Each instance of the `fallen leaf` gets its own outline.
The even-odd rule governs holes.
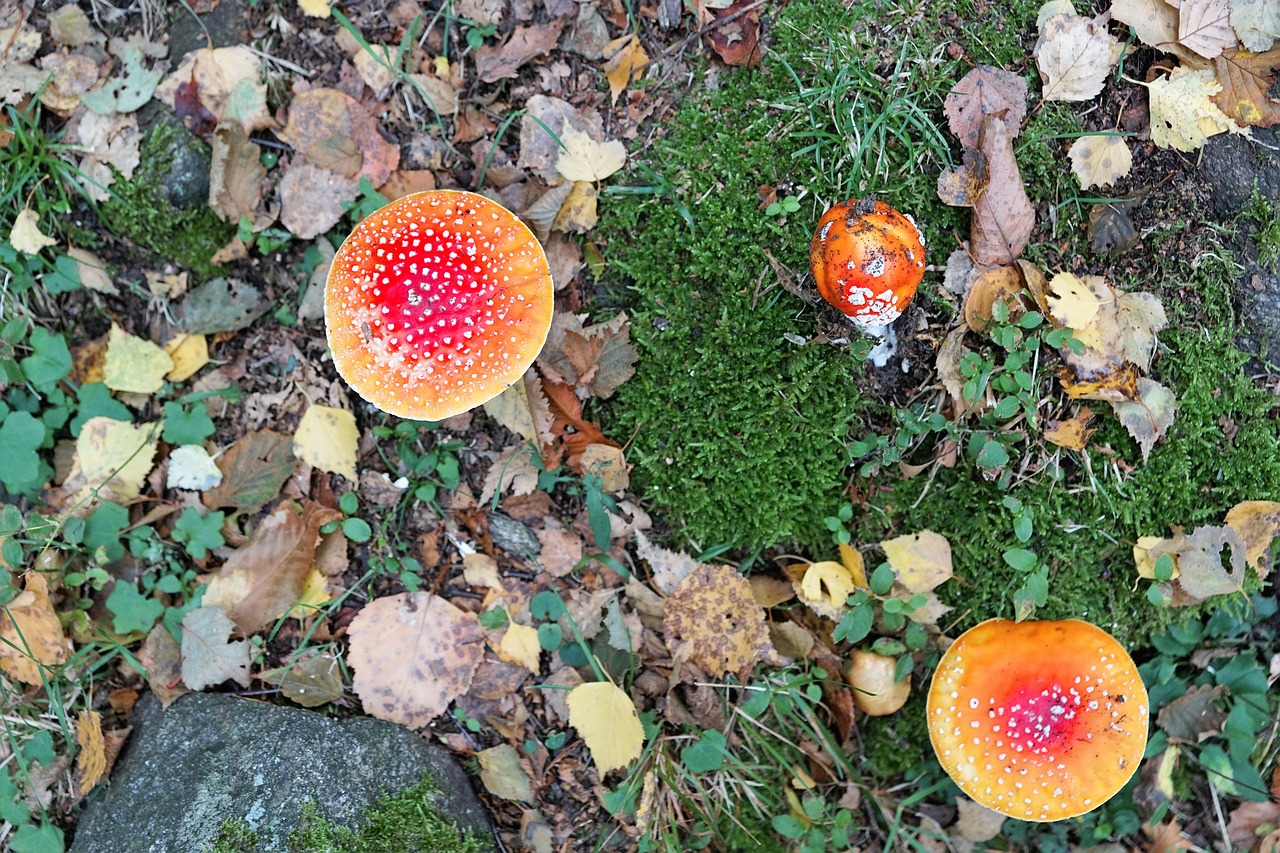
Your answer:
[[[911,593],[926,593],[952,577],[951,547],[946,537],[929,530],[923,530],[918,533],[906,535],[881,542],[882,547],[898,582]]]
[[[1106,186],[1127,175],[1132,167],[1132,155],[1124,138],[1110,134],[1087,134],[1078,138],[1067,151],[1072,164],[1072,170],[1079,180],[1082,189]]]
[[[954,828],[961,837],[971,842],[984,842],[992,840],[1001,833],[1006,816],[961,796],[956,796],[957,818]]]
[[[509,624],[496,651],[503,660],[522,666],[536,676],[541,673],[541,648],[537,629],[513,622]]]
[[[319,18],[329,18],[331,15],[331,9],[330,0],[298,0],[298,6],[301,11],[308,16]]]
[[[554,316],[547,340],[538,359],[539,365],[553,381],[573,386],[583,394],[609,399],[620,385],[633,375],[638,354],[630,340],[629,317],[621,312],[610,320],[584,327],[585,314],[557,312]]]
[[[187,613],[183,618],[182,657],[181,670],[183,682],[191,689],[198,691],[231,679],[245,688],[250,682],[251,645],[247,640],[229,641],[233,625],[231,620],[220,608],[204,606]]]
[[[1212,98],[1223,112],[1242,125],[1269,127],[1280,122],[1280,102],[1267,94],[1275,81],[1273,71],[1280,63],[1280,49],[1258,54],[1242,51],[1228,51],[1214,60],[1217,81],[1221,86],[1221,91]],[[1275,5],[1280,10],[1280,2]]]
[[[82,116],[76,129],[77,151],[81,156],[77,178],[87,195],[97,201],[105,201],[111,197],[107,188],[113,185],[118,175],[126,179],[131,179],[141,159],[140,150],[142,135],[135,116],[115,114],[101,115],[87,113]]]
[[[1231,527],[1201,526],[1188,536],[1179,529],[1172,537],[1161,539],[1143,537],[1138,542],[1151,562],[1166,554],[1174,558],[1178,576],[1172,583],[1174,592],[1173,605],[1178,606],[1196,604],[1216,595],[1232,594],[1242,589],[1245,577],[1245,543]],[[1228,549],[1229,568],[1223,566],[1222,551]]]
[[[85,287],[96,292],[117,296],[119,292],[113,281],[104,261],[93,252],[71,245],[67,250],[67,255],[75,261],[81,284]]]
[[[76,726],[77,753],[76,758],[76,791],[79,796],[84,797],[107,775],[107,759],[105,749],[105,743],[101,726],[101,714],[90,710],[81,710],[78,716]]]
[[[209,509],[229,507],[251,513],[256,512],[279,493],[280,488],[297,467],[298,461],[293,452],[291,437],[269,430],[257,430],[243,435],[223,454],[217,459],[217,464],[223,475],[223,480],[220,485],[204,493],[202,500]]]
[[[1017,137],[1026,112],[1027,82],[1021,75],[991,66],[979,65],[968,72],[947,95],[944,102],[944,110],[951,133],[956,136],[964,147],[975,149],[979,147],[979,137],[983,120],[989,116],[1000,116],[1005,125],[1010,139]]]
[[[209,362],[208,345],[204,335],[196,334],[179,333],[166,343],[164,349],[173,361],[173,367],[165,378],[172,382],[180,383],[194,375]]]
[[[1137,572],[1140,577],[1150,580],[1156,580],[1155,566],[1160,556],[1166,553],[1171,553],[1168,548],[1163,547],[1167,540],[1158,537],[1146,536],[1140,536],[1136,541],[1132,549]],[[1180,573],[1175,560],[1172,572],[1169,579],[1176,579]]]
[[[355,671],[353,687],[368,714],[415,729],[423,728],[445,711],[451,701],[468,690],[484,651],[484,632],[475,616],[428,592],[418,591],[373,599],[353,619],[347,632],[350,640],[349,662]]]
[[[503,799],[519,802],[534,803],[534,795],[529,778],[521,764],[519,754],[515,748],[509,744],[500,745],[479,751],[474,755],[480,767],[480,780],[490,794]]]
[[[600,477],[602,490],[609,493],[620,493],[629,486],[629,471],[622,449],[612,445],[592,443],[586,446],[582,453],[580,463],[583,473]]]
[[[567,698],[570,725],[576,729],[588,748],[599,772],[602,776],[612,770],[624,767],[642,753],[644,742],[644,732],[633,701],[619,688],[611,682],[604,681],[579,685],[570,691]]]
[[[668,550],[655,544],[642,532],[638,532],[636,536],[637,557],[648,564],[653,585],[664,596],[670,596],[682,581],[702,565],[685,553]]]
[[[1050,294],[1047,298],[1051,315],[1059,324],[1074,329],[1084,329],[1092,323],[1099,311],[1099,298],[1088,285],[1069,272],[1060,272],[1049,281]]]
[[[754,601],[749,581],[731,567],[722,565],[701,565],[677,585],[666,601],[664,627],[666,645],[673,653],[682,646],[688,649],[687,659],[714,677],[729,673],[745,674],[758,661],[773,661],[777,657],[769,640],[763,609]]]
[[[1274,539],[1280,535],[1280,501],[1246,501],[1236,505],[1226,513],[1225,523],[1240,536],[1245,544],[1246,563],[1256,569],[1260,577],[1267,577],[1272,561],[1271,547]]]
[[[623,142],[616,140],[598,142],[585,133],[569,130],[561,139],[563,147],[556,161],[556,169],[566,180],[578,182],[601,182],[625,166],[627,153]]]
[[[1051,421],[1047,423],[1042,434],[1045,440],[1055,445],[1077,451],[1082,451],[1088,443],[1089,437],[1097,430],[1087,427],[1093,417],[1093,413],[1085,406],[1075,415],[1070,419]]]
[[[8,239],[13,248],[26,254],[35,255],[47,247],[56,245],[58,241],[41,232],[39,228],[39,218],[37,212],[29,208],[24,208],[16,217],[9,233]]]
[[[341,475],[353,483],[358,482],[356,467],[359,433],[353,413],[347,410],[312,404],[302,416],[293,440],[293,449],[298,458],[320,470]]]
[[[1244,47],[1257,55],[1270,50],[1280,30],[1280,4],[1273,0],[1231,0],[1229,16],[1231,25]]]
[[[972,207],[988,186],[990,180],[985,155],[973,148],[964,148],[961,165],[942,170],[937,181],[937,196],[946,204],[953,206]],[[958,249],[967,260],[969,254]]]
[[[537,441],[537,436],[525,382],[516,382],[505,389],[498,395],[483,404],[484,412],[500,424],[528,441]]]
[[[1039,39],[1033,50],[1042,81],[1042,95],[1045,101],[1087,101],[1099,94],[1114,63],[1120,44],[1107,30],[1105,22],[1074,15],[1061,14],[1050,18],[1041,29]]]
[[[174,368],[174,361],[163,349],[152,342],[126,333],[120,326],[113,323],[109,335],[103,372],[104,382],[111,390],[151,395],[163,388],[166,375]]]
[[[188,691],[181,678],[181,648],[163,624],[157,624],[151,630],[138,653],[138,659],[144,668],[149,687],[166,709],[176,699]]]
[[[1164,0],[1113,0],[1110,12],[1114,19],[1132,27],[1141,42],[1151,47],[1167,52],[1173,52],[1181,47],[1177,45],[1178,31],[1178,11]]]
[[[54,667],[67,662],[70,643],[66,638],[49,597],[48,584],[44,576],[30,570],[24,574],[24,590],[0,610],[0,669],[21,682],[39,687],[53,676],[44,674],[42,666]]]
[[[48,15],[49,31],[51,37],[61,45],[69,47],[75,47],[91,42],[100,42],[104,40],[102,35],[94,31],[86,14],[82,9],[73,5],[68,5],[59,8]]]
[[[1251,850],[1260,837],[1260,829],[1268,825],[1280,825],[1280,801],[1272,800],[1263,802],[1241,801],[1230,813],[1230,819],[1226,827],[1232,850]],[[1274,853],[1263,848],[1259,853]]]
[[[1174,419],[1176,408],[1176,398],[1172,391],[1154,380],[1143,377],[1137,380],[1137,400],[1112,401],[1113,407],[1121,423],[1140,446],[1145,463],[1154,444],[1164,435]]]
[[[338,174],[311,163],[295,163],[286,172],[278,188],[281,224],[293,234],[303,240],[313,239],[337,225],[347,213],[346,205],[359,197],[359,181],[355,178]]]
[[[1237,39],[1230,21],[1229,0],[1181,0],[1178,9],[1178,42],[1206,59],[1214,59],[1227,49],[1235,46]]]
[[[1191,688],[1187,693],[1174,699],[1160,709],[1155,722],[1172,742],[1196,744],[1211,736],[1220,732],[1227,715],[1216,703],[1224,694],[1226,689],[1223,685],[1214,686],[1206,684]]]
[[[1151,841],[1148,853],[1175,853],[1179,851],[1199,849],[1193,843],[1182,834],[1181,826],[1176,818],[1171,818],[1158,825],[1143,824],[1142,828],[1144,833]]]
[[[152,467],[159,436],[158,423],[135,425],[98,415],[84,422],[76,442],[76,454],[72,471],[63,486],[76,495],[96,493],[101,500],[128,500],[138,496],[143,482]]]
[[[263,184],[268,172],[261,162],[261,150],[238,122],[224,122],[216,127],[210,139],[211,161],[209,172],[209,205],[225,222],[238,223],[245,217],[255,232],[264,229],[276,219],[263,209]]]
[[[514,445],[508,449],[491,464],[485,478],[480,495],[477,500],[480,505],[488,505],[495,495],[503,495],[509,490],[514,497],[531,494],[536,490],[540,472],[533,462],[533,455],[527,445]]]
[[[474,56],[477,76],[483,83],[493,83],[516,75],[521,66],[538,56],[549,52],[557,46],[564,24],[564,20],[558,18],[548,24],[517,27],[507,41],[501,45],[486,45],[475,52]]]
[[[178,106],[179,87],[186,85],[198,93],[198,102],[211,116],[214,124],[224,121],[238,121],[248,133],[274,125],[267,105],[265,84],[261,80],[261,60],[247,45],[235,45],[227,47],[197,49],[187,53],[176,70],[157,87],[155,96],[176,110]]]
[[[173,449],[170,453],[166,479],[166,487],[172,489],[185,489],[203,491],[214,488],[222,482],[223,474],[204,447],[197,445],[184,445]]]
[[[974,261],[981,265],[1011,264],[1022,252],[1028,242],[1035,223],[1035,212],[1026,194],[1013,152],[1010,136],[1004,120],[990,115],[983,120],[979,146],[988,164],[989,183],[973,205],[970,243]]]
[[[241,634],[248,636],[262,629],[289,610],[301,596],[320,541],[320,526],[341,518],[341,513],[309,500],[302,509],[291,503],[284,503],[259,523],[248,543],[234,552],[208,584],[202,602],[207,607],[217,607],[228,614]]]
[[[396,50],[385,44],[370,44],[361,46],[353,56],[353,63],[361,78],[373,93],[374,97],[380,101],[384,100],[398,78],[395,65],[396,57]]]
[[[983,271],[971,284],[965,296],[963,311],[965,322],[969,329],[981,333],[986,333],[993,323],[993,310],[995,305],[1002,302],[1009,306],[1011,319],[1022,313],[1018,296],[1024,289],[1022,278],[1016,266],[1002,265]],[[966,406],[974,406],[978,401],[967,401]]]
[[[710,27],[706,36],[712,47],[727,65],[750,67],[758,65],[762,59],[760,9],[754,5],[754,0],[734,0],[720,8],[714,8],[714,16],[722,22]],[[712,9],[709,2],[705,8]]]
[[[818,614],[837,620],[846,612],[846,602],[857,586],[851,573],[841,562],[823,561],[810,564],[805,570],[801,580],[794,583],[794,591],[798,598]]]
[[[338,659],[331,654],[322,653],[307,656],[293,662],[288,666],[261,673],[260,677],[263,681],[280,687],[283,695],[303,707],[313,708],[341,699],[345,692]]]
[[[386,183],[399,164],[399,147],[388,142],[380,134],[377,121],[369,107],[337,89],[319,87],[295,95],[289,105],[288,122],[278,134],[311,164],[342,178],[355,179],[358,188],[358,177],[367,177],[375,188]],[[350,157],[355,168],[350,171],[339,170],[337,160],[346,156]],[[301,186],[314,187],[319,181],[314,175],[298,181]],[[314,231],[313,236],[323,232],[327,227]],[[306,212],[300,209],[298,214],[303,217]],[[296,163],[285,175],[297,168]]]
[[[1214,102],[1213,98],[1223,89],[1213,70],[1178,66],[1166,77],[1160,77],[1146,84],[1148,89],[1151,135],[1152,142],[1160,147],[1190,152],[1201,148],[1209,137],[1225,131],[1243,132]]]
[[[610,87],[611,103],[615,105],[619,97],[629,84],[650,61],[646,52],[641,44],[637,33],[633,32],[608,42],[603,49],[603,55],[606,61],[604,72]]]
[[[302,588],[294,602],[283,614],[283,618],[293,618],[301,621],[317,614],[322,606],[331,599],[328,588],[328,577],[314,564],[304,578]],[[319,545],[317,551],[316,563],[319,562]]]

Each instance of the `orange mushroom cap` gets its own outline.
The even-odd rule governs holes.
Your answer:
[[[914,295],[924,274],[926,249],[922,233],[910,217],[873,198],[847,200],[831,208],[820,218],[810,245],[810,268],[820,293],[827,302],[866,329],[875,329],[888,325],[898,318]]]
[[[518,380],[538,355],[549,332],[553,308],[553,281],[543,249],[528,227],[505,208],[481,195],[463,191],[441,190],[411,194],[388,204],[359,223],[341,245],[333,260],[325,291],[325,319],[330,349],[339,374],[362,397],[385,412],[411,419],[440,420],[482,404]]]
[[[1130,656],[1114,638],[1094,625],[1079,620],[1016,622],[996,619],[983,622],[961,635],[945,653],[934,675],[927,701],[927,718],[931,741],[943,768],[971,800],[1005,815],[1027,821],[1053,821],[1080,815],[1104,803],[1125,785],[1137,768],[1147,741],[1149,718],[1147,691]]]

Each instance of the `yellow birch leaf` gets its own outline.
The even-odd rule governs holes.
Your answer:
[[[151,469],[156,449],[159,423],[138,425],[99,416],[86,421],[76,442],[76,465],[87,489],[98,489],[104,499],[128,500],[138,496],[144,479]],[[75,469],[67,482],[75,482]]]
[[[613,683],[605,681],[579,685],[568,693],[569,724],[576,728],[590,752],[600,774],[624,767],[642,753],[644,744],[644,732],[633,702],[628,695]]]
[[[855,589],[854,579],[850,571],[841,563],[832,561],[822,561],[808,566],[801,581],[795,586],[798,597],[814,611],[829,618],[838,619],[844,611],[848,597]]]
[[[1099,309],[1100,301],[1083,280],[1068,272],[1059,272],[1050,282],[1051,294],[1047,298],[1052,316],[1062,325],[1075,329],[1085,329],[1091,324]]]
[[[1172,71],[1168,77],[1157,78],[1148,85],[1151,137],[1153,143],[1162,148],[1172,148],[1185,152],[1194,151],[1202,147],[1209,137],[1225,131],[1230,131],[1248,135],[1248,128],[1239,128],[1211,99],[1223,89],[1212,69],[1195,69],[1180,65]]]
[[[151,341],[128,334],[120,326],[113,324],[109,334],[104,367],[104,382],[111,390],[148,394],[155,394],[163,385],[166,374],[174,368],[174,362],[167,352]]]
[[[331,600],[331,596],[328,591],[327,578],[317,567],[313,566],[305,578],[302,589],[295,604],[284,614],[286,618],[296,618],[301,620],[314,615],[323,604]]]
[[[567,180],[577,182],[596,182],[603,181],[625,166],[627,154],[625,146],[618,140],[598,142],[585,132],[568,130],[561,134],[562,148],[559,153],[556,165],[557,171]]]
[[[57,616],[49,599],[47,582],[43,576],[35,572],[27,572],[25,576],[25,589],[0,612],[0,668],[14,678],[27,684],[38,685],[43,683],[41,665],[56,666],[65,663],[68,657],[68,644]]]
[[[1280,535],[1280,502],[1272,501],[1245,501],[1230,509],[1225,518],[1225,523],[1239,534],[1245,545],[1246,562],[1257,570],[1261,577],[1268,573],[1269,567],[1264,561],[1269,551],[1273,540]]]
[[[173,382],[181,382],[191,377],[207,364],[209,359],[207,340],[204,335],[179,333],[165,345],[165,350],[173,361],[174,366],[165,377]]]
[[[840,542],[838,546],[842,564],[849,573],[855,586],[859,588],[868,589],[869,584],[865,571],[864,561],[861,553],[850,545]]]
[[[353,482],[358,482],[356,467],[359,433],[354,416],[350,411],[312,404],[304,414],[295,433],[293,447],[295,455],[304,462],[324,471],[338,474]]]
[[[608,42],[603,51],[606,61],[604,72],[610,87],[612,103],[616,104],[618,98],[638,72],[649,63],[649,57],[640,42],[637,33],[631,33]]]
[[[107,762],[100,715],[95,711],[84,710],[79,713],[76,728],[76,735],[78,744],[76,781],[78,794],[82,797],[86,795],[106,776]]]
[[[1082,188],[1108,185],[1129,173],[1132,165],[1132,155],[1125,140],[1121,137],[1109,134],[1089,134],[1080,137],[1073,143],[1068,152],[1072,165],[1072,170],[1079,180]]]
[[[541,648],[537,630],[529,626],[511,623],[504,635],[497,650],[499,657],[508,662],[522,666],[535,675],[539,675],[541,667],[540,660]]]
[[[38,214],[32,209],[24,208],[16,217],[9,235],[9,242],[16,250],[28,254],[37,254],[46,247],[54,245],[58,242],[40,231]]]
[[[518,434],[528,441],[534,442],[538,439],[524,382],[517,382],[507,387],[502,393],[482,404],[486,414],[508,429]]]
[[[597,204],[598,194],[593,184],[588,182],[574,182],[568,195],[553,220],[552,230],[563,232],[585,233],[594,228],[598,219]]]
[[[1144,536],[1138,538],[1132,550],[1138,575],[1143,578],[1150,580],[1155,580],[1155,564],[1160,556],[1167,553],[1174,559],[1174,568],[1170,580],[1178,578],[1180,574],[1176,554],[1171,552],[1169,547],[1162,548],[1158,554],[1153,551],[1162,545],[1169,546],[1172,541],[1160,537]]]
[[[882,542],[882,547],[898,582],[913,594],[929,592],[952,576],[951,546],[946,538],[932,531],[925,530]]]
[[[329,0],[298,0],[298,7],[308,16],[320,18],[329,18],[331,15],[331,5]]]

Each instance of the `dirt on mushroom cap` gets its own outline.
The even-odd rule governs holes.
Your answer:
[[[1136,770],[1146,744],[1149,721],[1148,697],[1140,676],[1128,653],[1105,631],[1081,620],[1024,623],[989,619],[959,637],[942,657],[930,688],[927,713],[931,740],[942,766],[970,798],[993,810],[1026,821],[1054,821],[1082,814],[1102,804],[1121,789]]]
[[[504,207],[480,195],[459,191],[432,191],[405,196],[378,210],[356,226],[336,253],[326,287],[325,320],[336,369],[358,394],[385,411],[408,419],[439,420],[480,405],[516,381],[534,360],[546,339],[553,308],[553,284],[544,251],[530,230]]]

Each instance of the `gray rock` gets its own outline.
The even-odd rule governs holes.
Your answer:
[[[168,32],[171,59],[176,66],[189,51],[209,47],[224,47],[248,43],[245,32],[248,27],[249,4],[243,0],[223,0],[211,12],[196,16],[182,8],[186,4],[170,3],[171,17]]]
[[[491,825],[466,776],[452,756],[403,727],[368,718],[334,719],[317,713],[223,695],[191,693],[165,711],[150,693],[137,705],[132,736],[108,783],[91,797],[79,821],[70,853],[197,853],[209,845],[227,819],[242,819],[259,835],[265,850],[280,850],[299,817],[302,802],[313,799],[321,815],[333,823],[354,827],[381,793],[394,794],[420,781],[428,772],[440,788],[436,808],[461,827],[474,830],[480,838],[492,837]]]
[[[488,515],[488,528],[494,544],[510,553],[526,557],[539,555],[541,551],[541,543],[533,532],[524,524],[504,514],[495,512]]]
[[[1271,200],[1280,199],[1280,136],[1274,128],[1252,128],[1252,139],[1235,134],[1224,133],[1211,138],[1204,147],[1199,172],[1207,183],[1214,212],[1220,216],[1234,216],[1250,202],[1255,185],[1263,196]]]

